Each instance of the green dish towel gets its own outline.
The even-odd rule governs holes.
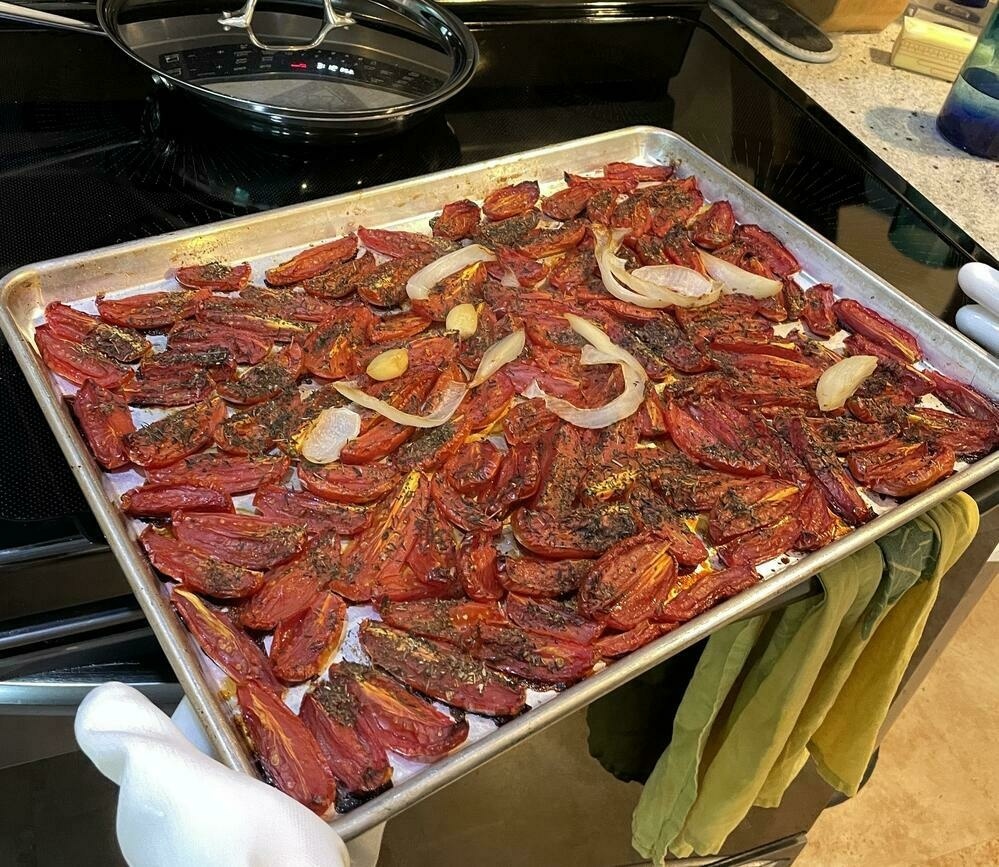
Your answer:
[[[711,636],[674,720],[673,738],[648,780],[633,817],[633,844],[639,853],[661,864],[668,850],[678,856],[715,854],[754,804],[776,804],[811,752],[825,778],[849,795],[855,792],[875,746],[878,731],[924,626],[941,577],[974,538],[978,524],[977,508],[971,498],[962,494],[820,573],[824,594],[794,603],[781,611],[733,624]]]

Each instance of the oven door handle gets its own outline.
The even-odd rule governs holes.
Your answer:
[[[0,715],[35,716],[63,716],[74,715],[84,696],[109,678],[81,677],[78,672],[71,673],[50,672],[12,680],[0,681]],[[113,678],[137,689],[163,711],[171,714],[184,695],[179,683],[165,681],[149,676]]]

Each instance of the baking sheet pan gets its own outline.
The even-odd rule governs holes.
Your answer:
[[[159,580],[135,540],[135,533],[78,432],[58,387],[36,354],[30,335],[47,302],[78,302],[98,294],[153,290],[173,285],[166,278],[176,265],[215,260],[251,261],[257,274],[310,244],[344,234],[360,225],[426,230],[426,220],[446,202],[465,197],[479,199],[489,190],[510,181],[537,178],[544,191],[561,183],[563,170],[586,173],[613,161],[659,163],[680,160],[679,175],[694,173],[707,200],[729,199],[740,222],[757,222],[786,242],[803,265],[802,283],[830,282],[839,295],[865,302],[918,336],[930,364],[999,400],[999,363],[990,356],[682,138],[668,131],[647,127],[633,127],[415,179],[39,263],[16,270],[0,282],[0,325],[153,629],[222,760],[231,767],[255,775],[256,767],[193,643],[171,609]],[[999,451],[980,460],[824,548],[768,576],[766,580],[552,698],[434,764],[427,765],[374,799],[331,821],[345,840],[356,836],[730,622],[743,617],[834,562],[999,469]]]

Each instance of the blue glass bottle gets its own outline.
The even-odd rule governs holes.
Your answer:
[[[938,130],[951,142],[964,150],[976,155],[999,161],[999,14],[994,10],[979,39],[954,83],[937,119]]]

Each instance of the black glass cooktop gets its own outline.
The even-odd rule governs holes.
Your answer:
[[[954,273],[972,247],[955,226],[924,220],[925,202],[893,191],[878,177],[892,178],[875,158],[840,138],[834,123],[810,106],[795,102],[737,50],[738,41],[710,11],[672,5],[654,15],[627,10],[582,21],[561,9],[558,20],[523,20],[526,11],[507,9],[519,22],[484,21],[480,6],[471,10],[482,59],[472,84],[435,116],[397,137],[351,144],[308,146],[282,143],[232,129],[188,103],[167,98],[146,73],[102,38],[0,23],[0,274],[34,261],[395,180],[634,124],[662,125],[685,136],[937,314],[949,320],[960,303]],[[23,559],[24,550],[42,553],[73,538],[101,539],[51,435],[6,347],[1,347],[0,364],[0,558]]]

